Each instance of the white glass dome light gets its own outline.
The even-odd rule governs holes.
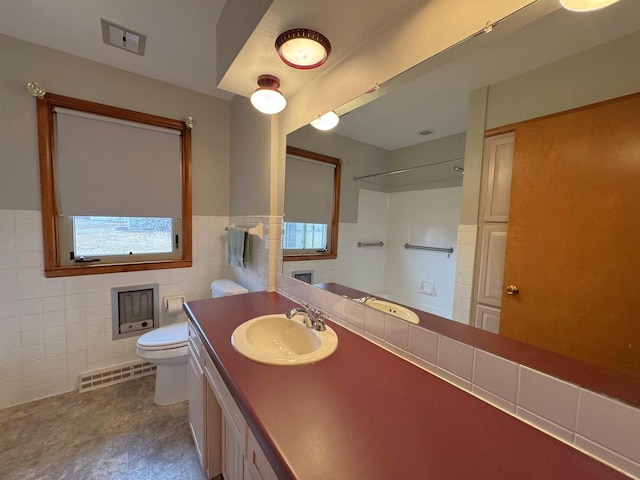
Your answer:
[[[339,116],[333,111],[331,111],[319,116],[314,120],[309,123],[314,127],[319,130],[326,131],[333,129],[339,122]]]
[[[618,2],[620,0],[560,0],[560,4],[566,9],[571,11],[580,12],[588,12],[598,10],[609,6],[613,4]]]
[[[280,83],[277,77],[270,75],[260,75],[257,82],[259,87],[251,96],[250,99],[253,106],[259,111],[266,114],[276,114],[282,111],[286,105],[286,100],[282,93],[278,90]]]

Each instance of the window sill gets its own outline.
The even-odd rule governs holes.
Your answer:
[[[101,274],[138,271],[162,269],[183,268],[187,268],[192,266],[192,259],[184,260],[173,260],[149,262],[119,264],[114,264],[67,266],[62,266],[46,267],[44,273],[46,278]]]
[[[337,254],[333,253],[317,253],[315,254],[292,254],[283,256],[283,261],[286,262],[298,261],[319,260],[328,260],[337,258]]]

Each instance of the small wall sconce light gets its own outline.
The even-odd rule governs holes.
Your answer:
[[[320,115],[314,120],[309,123],[314,127],[319,130],[325,131],[333,129],[339,122],[339,117],[333,110],[322,115]]]
[[[189,117],[185,117],[183,120],[187,128],[192,129],[197,126],[197,121],[191,116],[187,116]]]
[[[601,9],[609,6],[619,1],[620,0],[560,0],[560,4],[566,9],[571,11],[580,12],[587,12]]]
[[[278,90],[280,83],[278,78],[272,75],[260,75],[257,81],[259,88],[251,95],[250,99],[253,106],[259,111],[266,114],[275,114],[280,112],[286,107],[286,100],[282,93]]]
[[[331,45],[328,39],[320,33],[313,30],[300,28],[286,31],[278,36],[275,43],[275,47],[280,57],[284,63],[294,68],[301,69],[311,69],[316,68],[325,63],[331,51]]]
[[[27,89],[30,94],[40,99],[43,99],[46,93],[45,89],[42,85],[37,82],[32,81],[27,83],[26,86]]]
[[[455,166],[454,165],[453,170],[464,175],[464,168],[459,166]]]

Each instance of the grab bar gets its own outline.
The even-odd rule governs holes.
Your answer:
[[[359,242],[357,243],[357,247],[364,247],[375,246],[382,247],[384,246],[384,242],[380,241],[380,242],[367,243]]]
[[[413,245],[406,243],[405,242],[404,248],[407,249],[414,249],[423,250],[434,251],[445,252],[449,254],[449,255],[453,253],[454,251],[453,247],[445,248],[435,247],[423,246]]]

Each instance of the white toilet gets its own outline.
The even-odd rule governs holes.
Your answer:
[[[187,322],[180,322],[155,329],[141,336],[137,342],[137,355],[144,360],[156,365],[156,381],[154,402],[159,405],[170,405],[188,400],[188,348],[187,344],[188,332]],[[220,279],[211,283],[212,298],[247,293],[247,289],[230,280]]]

